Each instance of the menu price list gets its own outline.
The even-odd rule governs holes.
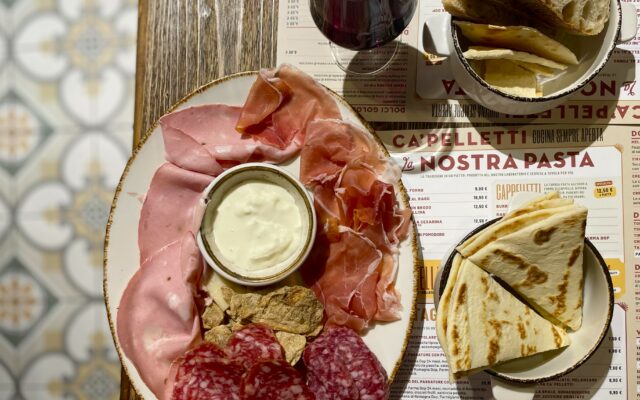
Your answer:
[[[634,255],[636,258],[640,258],[640,130],[635,130],[631,130],[631,144],[630,148],[631,156],[631,161],[630,166],[631,172],[631,176],[633,216],[633,241]]]

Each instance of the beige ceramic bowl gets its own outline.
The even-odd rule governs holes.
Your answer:
[[[264,163],[246,163],[229,169],[217,177],[205,190],[207,203],[200,230],[197,237],[197,242],[203,256],[207,262],[217,273],[230,280],[243,285],[252,286],[259,286],[271,284],[284,279],[298,269],[310,252],[314,242],[316,229],[316,216],[312,197],[299,181],[283,169],[273,165]],[[211,235],[206,234],[211,231],[217,208],[227,192],[246,180],[256,180],[271,183],[282,187],[293,197],[300,214],[304,236],[298,249],[288,258],[267,268],[252,271],[244,269],[223,256]]]

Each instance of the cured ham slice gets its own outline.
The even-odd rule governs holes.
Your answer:
[[[350,162],[357,160],[368,165],[381,175],[384,170],[391,168],[386,158],[382,155],[380,150],[368,133],[348,122],[340,120],[316,120],[309,123],[304,145],[301,151],[301,159],[300,178],[303,183],[313,186],[319,184],[324,184],[336,179],[346,165]]]
[[[285,161],[297,154],[299,147],[294,145],[277,148],[263,143],[248,135],[239,135],[235,127],[241,112],[241,108],[219,104],[206,105],[190,107],[164,116],[160,119],[165,147],[166,160],[185,169],[211,175],[217,175],[227,168],[242,163],[252,161],[258,162],[262,161],[278,163]]]
[[[306,127],[309,122],[316,119],[341,119],[341,114],[335,101],[328,91],[308,75],[289,65],[285,64],[274,70],[261,70],[258,79],[253,85],[236,126],[239,132],[247,134],[264,143],[283,150],[293,144],[299,149],[303,145]]]
[[[376,288],[380,275],[381,262],[383,255],[369,239],[351,230],[345,229],[339,234],[339,240],[327,244],[320,242],[316,243],[319,249],[324,249],[326,254],[314,254],[313,259],[309,260],[305,273],[317,273],[314,277],[305,276],[313,281],[312,290],[324,305],[326,314],[328,318],[327,325],[340,325],[347,326],[357,331],[361,331],[367,328],[369,322],[375,315],[378,309],[376,299]],[[322,270],[315,271],[318,266]],[[322,261],[326,256],[326,262]]]
[[[400,210],[397,203],[394,184],[399,178],[398,168],[391,164],[368,134],[352,124],[337,120],[315,120],[309,124],[305,144],[301,152],[301,179],[314,192],[314,202],[321,232],[315,246],[328,246],[328,256],[305,264],[305,275],[323,301],[329,325],[345,325],[359,331],[367,327],[370,320],[387,321],[398,320],[402,308],[399,294],[395,289],[394,283],[397,273],[397,260],[398,246],[408,233],[410,218],[410,209]],[[342,229],[351,231],[380,253],[376,265],[362,264],[342,248],[345,238],[337,233]],[[352,268],[360,268],[364,270],[350,271],[356,278],[344,280],[338,272],[351,256]],[[361,300],[370,302],[367,307],[361,307]]]

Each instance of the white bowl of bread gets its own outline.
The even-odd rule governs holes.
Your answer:
[[[428,17],[425,26],[425,50],[449,58],[452,71],[456,81],[468,96],[480,104],[495,111],[521,115],[535,114],[556,107],[595,77],[609,60],[617,44],[633,39],[636,33],[637,14],[633,4],[616,0],[488,0],[484,2],[469,0],[443,0],[444,9],[449,12]]]
[[[450,377],[453,381],[483,370],[494,376],[494,394],[497,398],[495,386],[507,390],[513,382],[521,390],[524,383],[532,398],[536,384],[558,378],[578,368],[593,355],[607,334],[612,317],[614,301],[613,287],[606,264],[596,248],[584,237],[587,209],[568,199],[561,199],[557,193],[534,197],[512,209],[503,217],[480,226],[468,234],[444,262],[436,283],[437,318],[436,331],[449,365]]]

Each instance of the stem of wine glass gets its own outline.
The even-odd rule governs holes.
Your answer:
[[[382,46],[367,50],[356,51],[347,49],[330,42],[329,45],[335,63],[344,71],[349,74],[356,75],[374,75],[379,73],[386,69],[393,61],[399,49],[402,42],[402,34],[398,38]]]

